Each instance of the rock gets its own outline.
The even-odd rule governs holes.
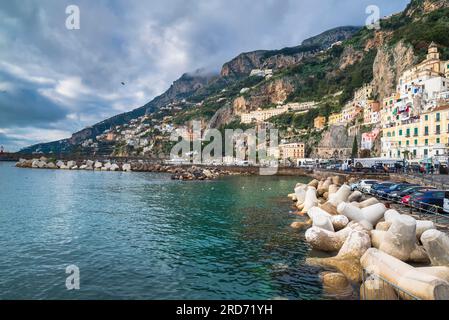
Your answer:
[[[449,283],[449,267],[443,266],[435,266],[431,267],[419,267],[415,269],[420,272],[421,272],[434,276],[443,280]]]
[[[416,223],[416,235],[418,239],[420,239],[423,233],[428,230],[435,229],[437,229],[432,221],[422,220],[417,220]]]
[[[409,216],[402,215],[394,219],[388,231],[386,231],[378,249],[400,260],[404,261],[408,261],[413,250],[415,250],[416,244],[416,220]]]
[[[306,240],[314,249],[328,252],[332,252],[340,250],[344,242],[352,230],[352,228],[347,227],[337,232],[333,232],[316,227],[313,226],[306,231],[305,236]]]
[[[360,294],[361,300],[400,300],[394,288],[385,282],[378,279],[374,278],[375,279],[368,279],[364,281],[360,288]]]
[[[323,285],[334,289],[345,289],[350,285],[347,279],[342,273],[331,272],[327,272],[322,274],[322,277]]]
[[[359,202],[363,196],[363,194],[359,191],[355,191],[351,193],[347,200],[349,202]]]
[[[350,203],[356,206],[361,209],[375,204],[379,203],[379,202],[376,198],[372,197],[359,203]]]
[[[394,285],[408,292],[421,299],[428,300],[449,300],[449,283],[432,275],[422,272],[417,269],[386,253],[374,248],[367,250],[360,260],[362,267],[366,269],[369,274],[373,274],[382,277]],[[402,298],[408,298],[405,294]]]
[[[342,215],[334,215],[332,216],[331,217],[331,221],[335,231],[337,231],[341,230],[347,226],[349,222],[348,218],[346,216]]]
[[[329,198],[328,202],[335,207],[338,207],[339,204],[345,201],[347,201],[348,198],[351,193],[351,189],[348,185],[344,184],[339,189],[335,194],[331,194],[329,197]]]
[[[50,169],[56,169],[58,168],[55,163],[51,162],[50,161],[47,165],[47,168]]]
[[[125,163],[124,165],[123,163],[122,169],[123,171],[128,172],[132,171],[131,166],[130,164]]]
[[[78,168],[81,170],[86,170],[87,169],[87,165],[82,165]]]
[[[75,166],[76,166],[76,162],[74,161],[68,161],[67,163],[67,167],[71,169],[72,168]]]
[[[391,222],[383,221],[379,222],[378,222],[375,229],[379,231],[387,231],[391,225]]]
[[[116,171],[120,170],[120,167],[116,164],[112,164],[110,168],[110,171]]]
[[[102,170],[100,169],[104,166],[103,165],[102,163],[97,161],[98,162],[95,162],[94,166],[95,170]]]
[[[291,225],[292,228],[297,229],[304,229],[308,227],[313,223],[311,222],[313,221],[309,220],[306,222],[293,222]]]
[[[318,200],[316,196],[316,190],[314,187],[310,187],[310,185],[307,189],[303,207],[301,211],[302,214],[305,214],[311,208],[318,205]]]
[[[386,207],[382,203],[378,203],[362,209],[358,208],[351,204],[346,202],[342,202],[337,208],[337,212],[346,216],[351,221],[356,221],[363,224],[367,229],[371,230],[376,223],[383,217],[386,210]]]
[[[433,266],[449,266],[449,237],[442,232],[434,229],[431,229],[424,232],[421,237],[421,241],[426,251]]]
[[[319,181],[316,179],[314,179],[308,183],[308,186],[310,186],[316,189],[318,187]]]
[[[56,162],[56,166],[60,168],[63,166],[65,166],[65,163],[64,162],[59,160],[59,161]]]

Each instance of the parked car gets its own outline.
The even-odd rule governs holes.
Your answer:
[[[418,186],[420,185],[405,183],[397,183],[399,184],[392,185],[389,189],[384,191],[384,196],[388,198],[389,199],[394,199],[398,193],[399,192],[412,186]]]
[[[378,183],[378,181],[376,180],[361,180],[358,184],[357,190],[364,192],[370,192],[371,186]]]
[[[444,199],[446,192],[442,190],[430,190],[424,191],[416,192],[410,195],[409,203],[411,206],[425,210],[431,210],[435,208],[435,206],[438,207],[437,212],[443,212]]]
[[[378,183],[371,186],[370,193],[374,194],[375,195],[380,195],[379,191],[383,193],[384,190],[389,188],[390,187],[396,183],[393,182],[380,182],[382,183]]]
[[[425,190],[425,191],[434,189],[436,189],[432,187],[411,185],[408,187],[398,191],[392,192],[390,196],[395,199],[402,199],[402,198],[415,192],[417,192]]]

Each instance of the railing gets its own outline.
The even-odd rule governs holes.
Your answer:
[[[412,201],[407,204],[402,203],[401,199],[388,197],[382,194],[378,194],[373,192],[366,192],[362,190],[362,192],[381,199],[387,202],[391,203],[395,203],[402,206],[404,210],[406,210],[409,215],[417,217],[419,220],[423,219],[433,221],[437,227],[443,231],[449,234],[449,214],[443,214],[444,210],[442,207],[435,205],[417,201]]]
[[[367,290],[366,285],[363,285],[363,289],[360,293],[360,299],[363,300],[421,300],[421,299],[404,289],[392,283],[374,272],[371,272],[364,268],[362,270],[362,283],[364,284],[366,280],[371,280],[375,281],[375,286],[374,290]]]

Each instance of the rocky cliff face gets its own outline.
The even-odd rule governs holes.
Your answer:
[[[389,96],[394,92],[396,83],[403,72],[414,64],[415,58],[412,47],[405,44],[401,41],[391,48],[385,45],[378,48],[378,52],[373,65],[373,72],[374,78],[373,80],[374,90],[378,95],[380,101]]]
[[[294,91],[294,86],[288,78],[279,78],[264,84],[252,90],[250,94],[246,96],[241,96],[236,98],[233,102],[233,108],[236,115],[247,112],[257,110],[257,109],[278,104],[281,104],[287,99],[288,95]]]
[[[405,10],[405,15],[411,17],[418,17],[423,14],[424,14],[440,9],[449,7],[449,1],[445,0],[412,0]]]
[[[240,55],[223,65],[221,72],[221,77],[239,77],[248,76],[253,69],[272,69],[276,70],[288,67],[297,64],[307,57],[311,57],[320,51],[326,49],[335,42],[344,40],[349,38],[361,28],[359,27],[346,26],[332,29],[325,32],[317,36],[304,40],[301,45],[294,47],[290,47],[277,50],[262,50],[240,54]]]

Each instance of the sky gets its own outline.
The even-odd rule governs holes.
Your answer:
[[[381,17],[403,10],[410,0],[163,0],[82,0],[30,0],[12,1],[0,0],[0,143],[9,151],[17,151],[32,144],[57,140],[70,137],[72,133],[114,115],[140,107],[165,90],[184,73],[201,68],[218,72],[223,64],[242,52],[263,49],[278,49],[299,44],[305,39],[337,26],[352,25],[364,25],[367,18],[366,8],[370,5],[378,5]],[[71,30],[66,27],[66,8],[70,5],[78,5],[80,16],[80,29]]]

